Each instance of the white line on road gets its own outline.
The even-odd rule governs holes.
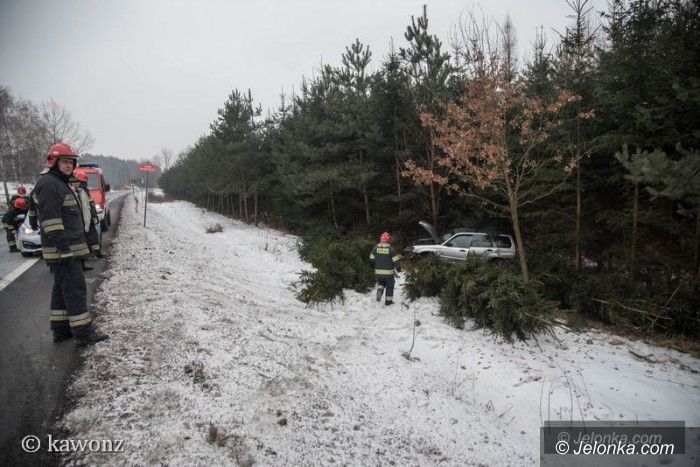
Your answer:
[[[4,289],[7,286],[11,283],[32,266],[40,258],[31,258],[33,259],[28,259],[22,264],[16,268],[6,276],[0,279],[0,290]]]

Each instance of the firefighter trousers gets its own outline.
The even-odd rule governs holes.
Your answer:
[[[99,224],[95,225],[96,224],[91,224],[90,228],[86,233],[86,237],[91,251],[95,252],[100,250],[99,239],[98,234],[96,229],[99,228]]]
[[[6,228],[5,228],[8,247],[12,250],[12,249],[17,247],[15,234],[13,230]]]
[[[381,301],[381,294],[386,288],[386,293],[385,304],[393,303],[393,295],[395,280],[393,273],[391,276],[387,275],[376,275],[376,281],[378,286],[377,295],[377,301]]]
[[[77,259],[70,260],[54,264],[54,283],[51,298],[51,330],[56,334],[64,334],[71,333],[77,337],[89,335],[91,328],[92,318],[87,308],[86,285],[81,261]]]

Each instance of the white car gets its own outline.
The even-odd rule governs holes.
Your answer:
[[[28,215],[17,231],[17,246],[23,256],[32,256],[37,253],[41,254],[41,239],[39,230],[33,230],[31,227]]]
[[[460,261],[472,258],[485,258],[491,261],[497,262],[514,259],[516,252],[515,241],[511,235],[501,234],[496,235],[480,232],[476,232],[463,228],[452,229],[439,238],[433,225],[423,221],[418,222],[431,236],[432,243],[419,243],[410,248],[415,255],[433,254],[446,261]]]
[[[17,246],[23,256],[28,257],[33,256],[37,254],[41,254],[41,241],[40,230],[33,230],[31,227],[28,216],[27,216],[17,232]],[[100,228],[96,228],[99,243],[101,246],[101,239],[102,233]]]

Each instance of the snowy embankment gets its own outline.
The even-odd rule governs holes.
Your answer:
[[[300,270],[308,266],[297,258],[295,237],[239,223],[182,202],[149,205],[148,230],[142,227],[142,214],[133,213],[133,199],[126,202],[106,277],[96,298],[100,326],[112,339],[87,351],[84,369],[70,388],[77,404],[64,420],[72,439],[125,439],[124,453],[85,453],[72,458],[76,463],[206,465],[259,463],[285,465],[342,463],[365,464],[532,465],[539,460],[539,428],[544,420],[645,420],[685,420],[688,425],[700,425],[699,363],[690,356],[596,333],[575,334],[557,330],[559,342],[545,337],[536,342],[504,344],[482,331],[454,330],[437,315],[437,301],[423,299],[407,306],[384,307],[368,295],[348,292],[345,304],[307,309],[294,298],[293,285]],[[411,362],[401,355],[411,346],[414,316],[419,320]],[[219,222],[224,233],[205,234],[206,226]],[[644,356],[652,354],[654,363],[635,357],[629,350]],[[401,301],[401,286],[395,298]]]

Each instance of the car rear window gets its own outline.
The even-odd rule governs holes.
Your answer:
[[[510,238],[508,236],[500,235],[494,238],[495,243],[498,248],[510,248],[512,245]]]
[[[492,243],[490,239],[487,235],[474,235],[474,236],[469,247],[487,248],[492,247]]]

